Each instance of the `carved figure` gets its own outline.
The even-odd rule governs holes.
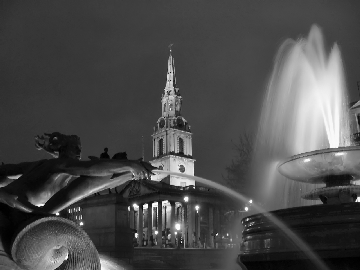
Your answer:
[[[115,159],[107,160],[102,159],[86,161],[80,161],[81,153],[81,147],[80,138],[75,135],[67,136],[57,132],[40,137],[36,135],[35,140],[35,144],[38,149],[42,149],[53,156],[59,158],[54,159],[23,163],[16,165],[3,165],[0,169],[0,174],[4,180],[7,176],[7,180],[1,183],[10,182],[5,186],[0,189],[0,201],[22,211],[30,212],[37,211],[53,214],[60,211],[70,205],[96,192],[117,186],[128,180],[134,180],[148,178],[154,168],[151,164],[138,160],[119,160]],[[11,176],[22,175],[16,180],[11,181]]]
[[[7,231],[14,232],[12,226],[17,225],[11,218],[9,212],[19,213],[23,212],[32,213],[29,217],[35,217],[39,212],[48,216],[38,216],[34,221],[28,222],[15,230],[20,231],[16,236],[12,244],[3,241],[0,235],[0,254],[2,249],[9,250],[11,245],[12,259],[23,269],[54,269],[61,265],[61,269],[100,269],[100,265],[97,252],[91,241],[82,230],[76,229],[76,225],[62,218],[48,215],[57,213],[68,206],[90,195],[107,188],[113,188],[129,180],[147,179],[155,167],[146,162],[139,160],[98,159],[87,161],[80,161],[81,153],[81,147],[80,138],[75,135],[68,136],[57,132],[35,137],[35,146],[51,154],[56,159],[43,160],[32,162],[26,162],[18,164],[7,164],[0,166],[0,217],[0,234]],[[9,258],[5,263],[6,255],[0,259],[0,265],[9,265],[9,269],[14,269]],[[28,251],[36,245],[36,255]],[[68,231],[73,233],[63,234],[59,237],[59,231]]]

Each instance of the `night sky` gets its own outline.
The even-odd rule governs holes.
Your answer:
[[[360,1],[293,0],[181,1],[46,1],[0,1],[0,162],[11,163],[36,160],[50,157],[45,153],[34,148],[34,136],[46,132],[58,131],[67,134],[75,134],[81,137],[84,161],[88,155],[100,155],[104,147],[108,147],[111,156],[116,152],[127,151],[129,159],[141,158],[142,154],[142,135],[144,139],[146,161],[152,159],[152,139],[153,127],[161,114],[161,96],[165,87],[169,44],[173,43],[177,82],[183,101],[182,114],[191,126],[193,134],[193,155],[196,160],[195,175],[221,181],[224,169],[234,155],[232,144],[245,131],[255,134],[264,91],[270,74],[277,49],[286,38],[296,38],[307,35],[312,24],[316,23],[322,28],[328,48],[336,41],[342,51],[350,102],[359,98],[357,83],[360,79]]]

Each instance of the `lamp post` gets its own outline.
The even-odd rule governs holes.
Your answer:
[[[196,212],[195,219],[195,233],[196,231],[195,243],[197,243],[198,247],[201,248],[201,246],[199,242],[200,236],[200,229],[199,212],[200,207],[201,206],[197,205],[195,207]]]
[[[188,201],[189,203],[189,198],[190,197],[186,196],[184,198],[184,212],[183,229],[183,234],[184,244],[184,248],[186,248],[186,245],[189,243],[188,238],[188,221],[187,206]]]
[[[158,232],[159,231],[155,230],[155,244],[157,247],[157,240],[158,242],[157,238]]]
[[[177,245],[178,243],[177,248],[181,249],[180,248],[180,236],[179,232],[181,228],[180,224],[178,223],[176,223],[175,226],[176,231],[175,233],[177,236],[177,243],[178,241]]]

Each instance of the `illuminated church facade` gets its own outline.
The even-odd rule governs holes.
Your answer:
[[[157,174],[152,176],[151,180],[133,180],[110,191],[106,190],[102,191],[99,196],[92,196],[77,203],[66,210],[67,217],[82,225],[100,252],[131,258],[131,253],[128,244],[131,238],[134,247],[141,246],[165,248],[177,247],[188,248],[214,248],[226,245],[229,246],[239,244],[241,236],[237,230],[240,224],[232,222],[229,227],[229,220],[241,220],[240,206],[238,202],[218,191],[205,186],[200,186],[186,175],[194,176],[194,166],[195,162],[192,151],[192,134],[190,125],[181,113],[183,99],[176,84],[176,80],[174,59],[171,51],[168,59],[166,84],[161,99],[161,115],[156,122],[152,135],[153,155],[152,165],[164,170],[164,174]],[[168,175],[165,171],[176,172],[176,176]]]

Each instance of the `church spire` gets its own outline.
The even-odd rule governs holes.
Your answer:
[[[172,55],[172,50],[171,48],[173,44],[169,45],[170,50],[170,54],[168,59],[168,63],[167,78],[166,85],[164,90],[164,94],[162,96],[162,116],[165,117],[175,117],[180,116],[181,111],[182,99],[182,98],[180,94],[179,88],[176,87],[176,83],[175,70],[174,59]]]
[[[178,89],[176,89],[176,83],[175,68],[174,59],[172,55],[172,48],[171,48],[173,44],[168,45],[170,49],[170,53],[169,57],[168,62],[167,79],[166,84],[164,91],[165,91],[165,95],[175,95]]]

